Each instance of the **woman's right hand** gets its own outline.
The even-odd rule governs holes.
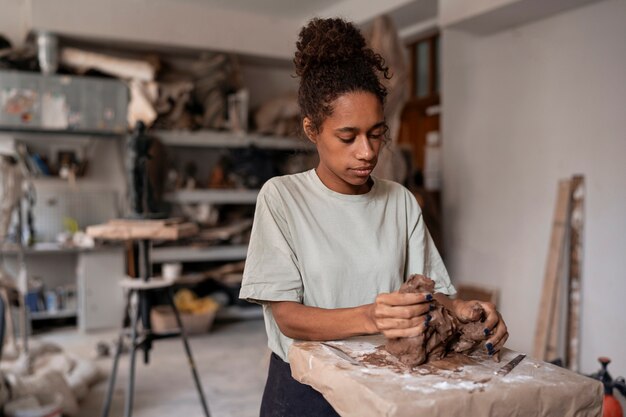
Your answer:
[[[428,326],[431,317],[429,313],[431,309],[432,294],[428,293],[407,293],[393,292],[379,294],[370,309],[370,318],[377,332],[381,333],[387,338],[412,337],[421,335]]]

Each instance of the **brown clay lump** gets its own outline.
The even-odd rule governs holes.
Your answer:
[[[432,317],[427,328],[421,335],[413,337],[387,339],[385,349],[399,359],[404,364],[413,367],[428,361],[440,360],[449,352],[468,353],[475,349],[485,339],[484,326],[479,320],[475,322],[463,323],[442,305],[435,300],[430,302],[435,308],[429,313]],[[434,293],[435,284],[433,280],[422,275],[414,275],[401,286],[399,293],[418,293],[423,292]],[[480,304],[476,303],[474,309],[480,310],[476,316],[484,319],[484,312]]]

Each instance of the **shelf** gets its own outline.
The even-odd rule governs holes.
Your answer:
[[[117,140],[123,138],[127,135],[127,132],[99,131],[56,130],[34,129],[9,127],[5,126],[0,126],[0,132],[6,136],[10,136],[20,141],[42,142],[50,139],[47,137],[64,138],[69,141],[72,140],[109,139]]]
[[[201,262],[245,260],[247,253],[247,245],[234,245],[230,246],[199,247],[187,246],[156,247],[152,249],[151,258],[153,263],[176,262]]]
[[[186,203],[190,204],[197,203],[226,204],[255,204],[259,190],[231,190],[209,189],[201,189],[197,190],[181,190],[166,194],[164,197],[165,201],[173,203]]]
[[[237,148],[246,148],[252,146],[264,149],[313,151],[315,148],[313,144],[301,138],[268,136],[252,133],[248,133],[238,134],[230,132],[205,130],[201,131],[165,131],[157,130],[149,132],[159,138],[164,145],[170,146],[193,147]]]
[[[36,312],[30,312],[29,315],[31,320],[38,320],[55,319],[70,318],[77,317],[77,310],[60,310],[53,312],[46,311]]]
[[[217,311],[215,319],[218,320],[236,320],[255,319],[259,319],[263,318],[263,310],[261,306],[249,306],[243,307],[234,305],[232,306],[222,307]]]
[[[69,180],[54,176],[39,176],[31,178],[33,185],[37,187],[48,190],[55,189],[72,192],[91,191],[102,191],[106,192],[115,191],[114,186],[109,182],[102,180],[97,180],[90,178],[79,177],[74,182],[70,182]]]
[[[102,246],[97,246],[90,248],[64,246],[54,242],[41,242],[31,246],[24,247],[22,252],[26,255],[51,254],[68,254],[86,252],[103,251],[119,247],[119,246],[110,245]],[[18,247],[14,244],[6,244],[0,247],[1,250],[4,255],[18,255],[20,251]]]

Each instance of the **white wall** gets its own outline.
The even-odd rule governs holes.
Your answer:
[[[546,260],[558,180],[581,172],[587,180],[583,273],[581,372],[592,372],[598,368],[596,357],[603,355],[613,358],[612,375],[626,375],[626,316],[625,311],[626,275],[626,3],[622,0],[606,0],[520,27],[481,37],[451,30],[443,31],[443,64],[444,212],[448,260],[447,264],[454,279],[499,286],[502,290],[501,309],[510,329],[510,348],[531,352]]]
[[[77,37],[89,37],[108,40],[149,43],[164,46],[196,48],[247,54],[283,59],[289,59],[294,51],[294,37],[300,25],[299,20],[221,8],[197,2],[166,0],[56,0],[52,2],[47,0],[30,0],[32,4],[32,27],[36,29],[44,29],[61,34]]]
[[[454,26],[454,28],[463,30],[478,34],[487,34],[534,21],[572,9],[588,3],[597,2],[598,0],[476,0],[469,1],[459,0],[439,0],[439,22],[442,27]]]
[[[22,44],[30,27],[30,16],[29,12],[30,8],[30,0],[0,0],[0,34],[1,34],[10,40],[14,47]]]

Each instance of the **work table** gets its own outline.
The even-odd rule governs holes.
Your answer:
[[[559,367],[527,357],[507,375],[499,376],[494,372],[520,353],[504,348],[501,362],[497,363],[485,353],[478,351],[469,356],[459,356],[410,369],[403,365],[380,347],[384,344],[384,336],[367,336],[329,343],[356,360],[359,364],[351,363],[320,342],[296,342],[289,351],[289,358],[294,378],[319,390],[341,416],[373,416],[404,417],[426,415],[431,417],[476,416],[601,416],[603,387],[600,382]]]

